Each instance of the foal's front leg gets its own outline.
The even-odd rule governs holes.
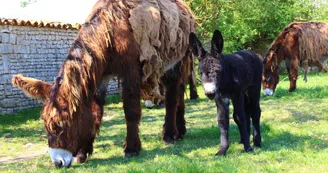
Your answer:
[[[244,94],[240,91],[241,92],[235,93],[232,96],[232,100],[234,111],[233,115],[234,119],[237,124],[238,125],[241,137],[241,139],[244,145],[244,150],[247,152],[253,151],[252,147],[250,145],[249,134],[246,123],[246,118],[244,106]]]
[[[221,155],[225,155],[229,147],[229,99],[227,98],[222,98],[217,95],[215,98],[215,100],[217,108],[218,123],[220,130],[220,148],[216,155],[221,156]]]

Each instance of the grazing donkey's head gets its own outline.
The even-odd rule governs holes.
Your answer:
[[[199,65],[198,70],[201,77],[202,84],[205,91],[206,96],[210,99],[213,99],[215,95],[218,86],[219,86],[221,78],[221,73],[223,68],[222,63],[222,59],[221,55],[223,47],[223,38],[221,32],[215,29],[211,43],[211,50],[212,51],[208,52],[203,48],[201,43],[195,34],[193,33],[190,34],[189,39],[190,47],[193,53],[197,58],[199,61]]]

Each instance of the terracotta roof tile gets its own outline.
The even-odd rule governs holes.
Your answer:
[[[55,28],[62,29],[79,29],[81,28],[81,24],[76,23],[76,24],[67,23],[55,22],[40,21],[32,20],[26,20],[12,19],[0,18],[0,25],[9,25],[24,26],[41,27]]]

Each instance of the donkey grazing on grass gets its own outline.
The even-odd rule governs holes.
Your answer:
[[[284,28],[273,42],[269,48],[263,62],[264,64],[264,71],[262,80],[264,95],[267,96],[271,96],[274,94],[276,87],[279,82],[279,77],[278,70],[281,63],[284,59],[286,62],[287,70],[289,78],[290,84],[288,91],[291,92],[296,89],[296,83],[298,76],[298,69],[301,65],[304,69],[304,81],[307,81],[308,66],[317,66],[319,72],[327,72],[326,61],[327,63],[328,47],[328,23],[318,22],[293,22]]]
[[[231,99],[234,107],[233,117],[239,129],[241,141],[244,145],[245,152],[250,152],[254,150],[250,145],[250,118],[252,118],[253,130],[253,141],[255,146],[261,147],[260,120],[261,113],[260,106],[261,79],[263,68],[262,61],[256,53],[246,50],[239,51],[233,54],[229,54],[225,55],[221,54],[223,47],[223,38],[220,31],[216,30],[213,35],[211,46],[211,52],[206,52],[201,43],[195,34],[191,32],[189,39],[192,52],[199,59],[199,72],[204,90],[206,95],[209,99],[215,99],[217,108],[218,122],[220,129],[220,148],[216,155],[225,155],[229,147],[229,141],[228,137],[229,127],[229,99]]]
[[[188,38],[190,33],[194,31],[195,20],[186,4],[181,0],[98,0],[79,32],[60,70],[56,80],[52,84],[19,75],[13,77],[12,82],[30,96],[43,100],[44,105],[41,114],[48,137],[48,142],[50,150],[50,156],[55,165],[59,167],[70,167],[73,155],[84,162],[88,154],[92,154],[95,136],[99,127],[103,109],[105,95],[100,88],[107,84],[109,76],[117,76],[123,79],[122,87],[123,107],[125,115],[127,133],[124,147],[125,157],[138,155],[141,149],[141,144],[138,127],[141,116],[140,91],[144,83],[151,80],[154,85],[153,91],[158,93],[158,83],[162,77],[166,88],[165,101],[166,111],[165,122],[163,126],[162,139],[167,143],[172,143],[176,140],[182,139],[186,132],[184,115],[185,111],[184,96],[185,84],[188,77],[192,53],[189,49]]]

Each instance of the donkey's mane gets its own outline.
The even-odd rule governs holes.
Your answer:
[[[59,85],[55,85],[52,90],[55,94],[59,89],[68,94],[67,98],[71,110],[75,111],[78,104],[90,99],[86,99],[93,95],[105,69],[106,60],[108,60],[109,52],[123,53],[130,48],[128,43],[134,38],[139,47],[136,53],[140,54],[139,61],[144,63],[142,71],[142,82],[146,82],[150,78],[155,85],[154,89],[158,87],[159,80],[165,71],[164,67],[174,62],[180,61],[188,49],[188,37],[190,32],[194,31],[194,17],[188,10],[187,6],[180,0],[118,0],[99,0],[95,5],[92,10],[86,21],[82,26],[71,48],[58,76],[62,78]],[[126,32],[133,33],[133,38],[128,39],[118,37],[120,30]],[[117,47],[118,41],[121,47]]]
[[[83,102],[86,100],[96,92],[96,87],[104,70],[103,64],[105,64],[106,59],[105,54],[113,45],[113,25],[117,25],[118,21],[126,17],[126,7],[129,7],[131,3],[124,3],[127,1],[120,1],[125,4],[123,5],[113,0],[109,1],[101,0],[96,3],[86,21],[82,26],[71,47],[68,56],[63,64],[52,90],[52,98],[53,101],[60,87],[63,92],[68,94],[67,98],[71,111],[75,111],[78,104]]]

